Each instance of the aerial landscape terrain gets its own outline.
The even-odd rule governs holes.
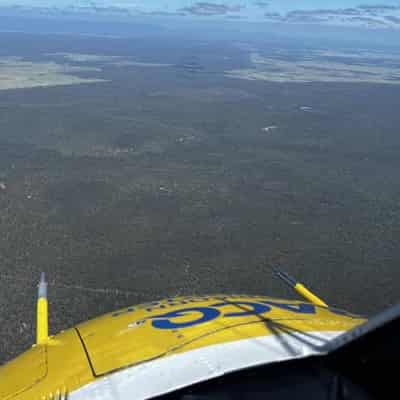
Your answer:
[[[200,295],[212,293],[244,293],[296,297],[273,277],[267,265],[279,265],[314,290],[330,304],[369,316],[399,301],[400,172],[400,48],[366,42],[309,40],[283,35],[259,35],[253,32],[228,38],[226,33],[211,38],[198,31],[185,35],[173,30],[149,34],[151,27],[133,35],[41,33],[0,31],[0,365],[34,343],[36,285],[41,271],[45,271],[49,280],[50,324],[53,333],[84,320],[127,305],[180,295]]]

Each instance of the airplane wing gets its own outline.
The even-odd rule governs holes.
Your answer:
[[[324,345],[335,337],[365,321],[360,318],[337,310],[300,301],[279,300],[262,296],[218,295],[205,297],[184,297],[168,299],[127,308],[84,323],[63,332],[34,347],[4,367],[0,368],[0,399],[51,399],[68,395],[69,400],[98,399],[106,400],[129,399],[148,399],[241,370],[303,358],[324,353]]]

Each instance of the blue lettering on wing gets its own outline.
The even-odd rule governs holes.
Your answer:
[[[275,308],[298,314],[315,314],[317,309],[314,305],[307,303],[290,304],[286,303],[281,303],[264,299],[258,299],[254,302],[250,301],[223,301],[204,307],[189,307],[149,317],[148,320],[150,320],[153,327],[159,329],[177,329],[190,327],[211,321],[222,315],[227,318],[236,317],[242,317],[266,314]],[[229,306],[234,307],[237,311],[223,313],[222,308]],[[178,321],[181,317],[186,317],[186,321]],[[332,311],[340,314],[340,311]],[[187,317],[191,317],[189,321]]]
[[[235,306],[240,309],[242,309],[242,311],[224,314],[224,317],[239,317],[255,315],[259,315],[271,311],[271,307],[266,304],[250,302],[242,301],[236,302],[232,302],[226,301],[228,302],[224,302],[213,304],[212,307],[218,307],[218,308],[226,306]]]
[[[220,311],[214,308],[208,307],[194,307],[192,308],[187,308],[170,312],[164,314],[151,317],[152,321],[152,327],[159,329],[177,329],[189,327],[207,322],[212,320],[216,318],[220,315]],[[194,319],[187,321],[183,322],[173,321],[173,319],[182,317],[193,314]],[[197,314],[201,314],[200,316]]]

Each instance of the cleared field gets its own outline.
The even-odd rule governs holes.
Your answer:
[[[68,61],[75,63],[82,63],[87,64],[98,63],[106,65],[129,67],[129,66],[138,67],[147,67],[151,68],[162,67],[169,67],[173,66],[172,64],[149,62],[144,62],[138,61],[122,56],[111,56],[96,54],[67,53],[53,53],[48,56],[54,56],[61,57]]]
[[[15,57],[2,57],[0,60],[0,90],[20,89],[27,88],[44,87],[68,85],[86,84],[91,83],[105,82],[106,80],[95,78],[83,78],[77,74],[84,72],[100,72],[99,68],[84,66],[86,67],[67,65],[69,64],[58,64],[54,62],[36,62],[26,61],[21,58]]]
[[[85,76],[91,73],[101,73],[104,66],[127,67],[155,68],[164,67],[171,67],[171,64],[134,61],[123,56],[111,56],[90,54],[70,53],[52,53],[45,56],[53,59],[49,61],[34,61],[26,60],[20,57],[0,57],[0,90],[22,89],[27,88],[61,86],[107,82],[107,79]]]
[[[384,63],[376,63],[381,59],[379,54],[361,52],[356,54],[335,52],[321,51],[302,55],[301,58],[286,60],[276,56],[265,56],[257,52],[252,52],[250,55],[251,68],[235,69],[225,71],[225,77],[253,80],[260,80],[274,82],[294,82],[307,83],[311,82],[358,83],[400,84],[400,61],[397,55],[383,57]]]

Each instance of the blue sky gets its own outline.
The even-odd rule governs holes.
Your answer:
[[[17,5],[27,7],[38,7],[65,8],[71,10],[90,12],[112,13],[139,14],[153,13],[164,14],[177,14],[199,18],[234,18],[252,20],[269,20],[273,22],[288,23],[297,23],[337,25],[360,25],[372,27],[381,27],[400,28],[400,0],[204,0],[200,1],[194,0],[0,0],[0,6]]]

